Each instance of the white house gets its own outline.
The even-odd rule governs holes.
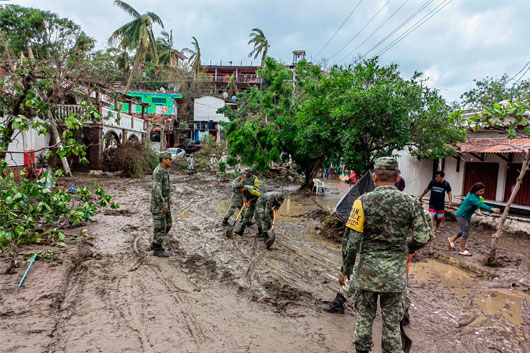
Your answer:
[[[196,140],[203,140],[205,136],[209,135],[213,136],[214,140],[219,141],[221,136],[220,134],[221,128],[219,122],[227,122],[230,120],[222,114],[217,113],[217,110],[225,105],[225,101],[223,99],[212,96],[206,96],[194,99],[194,135]]]
[[[406,184],[406,192],[413,195],[420,195],[433,177],[435,170],[441,170],[445,172],[445,178],[451,185],[455,199],[464,197],[472,185],[477,182],[482,182],[486,188],[485,199],[491,204],[502,205],[507,201],[516,182],[525,152],[530,148],[530,139],[507,140],[504,133],[492,131],[483,131],[470,134],[468,141],[459,145],[461,151],[453,156],[437,161],[430,159],[419,160],[413,157],[407,152],[403,151],[398,153],[398,160],[401,172]],[[514,203],[521,208],[530,209],[530,176],[528,172]]]

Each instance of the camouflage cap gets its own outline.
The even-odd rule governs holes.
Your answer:
[[[252,169],[250,168],[246,168],[245,171],[245,173],[253,173]]]
[[[172,157],[171,153],[167,152],[163,152],[159,154],[159,158],[167,158],[172,159]]]
[[[375,162],[374,169],[377,170],[399,170],[398,163],[396,159],[391,157],[380,157],[382,158],[378,158]]]

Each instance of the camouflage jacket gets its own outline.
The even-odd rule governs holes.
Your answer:
[[[169,172],[165,169],[162,166],[158,165],[153,172],[152,179],[151,207],[151,213],[161,213],[164,206],[170,206],[170,191]]]
[[[282,192],[276,192],[272,191],[274,192],[268,192],[264,194],[259,198],[257,203],[257,207],[263,207],[267,209],[270,209],[275,208],[277,211],[280,207],[282,203],[276,202],[276,197],[282,196]]]
[[[251,178],[246,178],[246,177],[242,180],[244,185],[255,186],[253,187],[259,188],[259,182],[258,178],[254,175],[253,174]]]
[[[406,287],[406,273],[407,253],[412,253],[421,248],[428,242],[431,236],[431,229],[424,215],[423,209],[417,200],[401,192],[394,185],[378,187],[373,191],[360,196],[354,203],[350,216],[347,222],[347,230],[343,239],[342,248],[343,262],[341,270],[344,274],[348,275],[352,274],[357,252],[360,253],[356,272],[352,279],[356,289],[378,292],[392,292],[399,293],[404,291]]]
[[[254,201],[261,196],[261,194],[258,188],[253,186],[246,185],[245,188],[246,189],[243,193],[244,198],[248,199],[246,200],[249,201]]]

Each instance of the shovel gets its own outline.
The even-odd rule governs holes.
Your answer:
[[[407,335],[404,329],[403,321],[401,321],[400,324],[400,330],[402,342],[403,349],[405,353],[409,353],[412,346],[412,341]],[[408,285],[408,280],[409,270],[412,259],[413,254],[408,254],[406,270],[407,278],[407,287]],[[405,290],[404,296],[404,300],[405,302],[407,297],[407,293]]]
[[[240,210],[237,216],[232,225],[229,225],[226,231],[226,236],[230,238],[233,236],[233,229],[238,220],[242,213],[243,209],[249,204],[247,203],[246,202]]]
[[[274,228],[275,226],[276,212],[273,208],[273,219],[271,228],[268,233],[269,237],[266,241],[266,246],[269,251],[271,247],[275,240],[275,230]]]

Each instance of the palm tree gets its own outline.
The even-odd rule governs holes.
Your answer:
[[[255,60],[261,55],[262,66],[268,54],[268,49],[270,46],[267,39],[264,34],[262,30],[258,28],[254,28],[249,36],[251,38],[247,44],[253,44],[253,50],[249,54],[249,58],[253,56]]]
[[[201,50],[198,42],[196,38],[197,37],[192,36],[193,40],[191,43],[193,45],[193,49],[185,48],[182,50],[191,54],[189,61],[193,70],[194,71],[196,76],[198,76],[200,68],[201,62]]]
[[[156,42],[157,46],[157,49],[159,53],[159,62],[165,65],[171,64],[171,53],[173,49],[173,42],[172,29],[170,32],[162,31],[161,36],[157,38]]]
[[[229,75],[229,80],[227,84],[226,89],[227,93],[231,96],[237,94],[238,90],[237,83],[236,85],[235,73],[233,73],[230,77]]]
[[[108,41],[110,45],[118,43],[117,50],[136,50],[136,56],[124,93],[128,93],[134,73],[138,68],[141,57],[149,53],[157,65],[158,61],[158,56],[155,39],[152,29],[153,23],[157,23],[163,27],[163,23],[159,16],[152,12],[147,12],[142,15],[131,6],[122,0],[115,0],[113,4],[119,7],[133,17],[134,19],[116,30],[111,36]]]

